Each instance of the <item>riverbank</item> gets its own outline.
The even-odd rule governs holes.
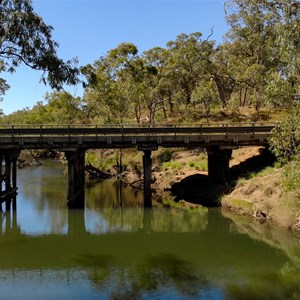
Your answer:
[[[282,169],[268,168],[253,178],[247,180],[245,179],[240,179],[235,187],[228,195],[224,195],[221,202],[223,210],[229,210],[241,215],[247,216],[259,222],[269,222],[277,224],[291,230],[300,230],[300,203],[296,193],[284,191],[281,184]]]
[[[294,231],[300,231],[300,205],[299,196],[294,192],[288,192],[283,189],[281,185],[283,168],[274,168],[271,161],[267,161],[266,157],[262,156],[260,147],[234,149],[230,165],[232,173],[236,178],[234,182],[226,189],[207,181],[207,170],[199,170],[190,167],[189,161],[197,161],[197,152],[179,151],[176,158],[180,157],[180,161],[185,162],[182,168],[175,170],[170,167],[164,170],[153,170],[153,189],[160,199],[165,199],[167,196],[165,192],[165,188],[178,192],[180,189],[186,192],[179,191],[179,195],[187,196],[183,200],[176,196],[175,201],[179,200],[183,207],[194,207],[200,204],[206,204],[206,199],[210,201],[209,197],[220,197],[220,204],[223,210],[231,211],[236,214],[246,216],[261,223],[266,222],[273,223]]]

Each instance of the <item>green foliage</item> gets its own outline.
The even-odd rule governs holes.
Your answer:
[[[277,127],[274,131],[273,136],[270,140],[271,148],[273,152],[279,159],[280,163],[285,164],[284,169],[284,179],[283,184],[284,188],[288,190],[292,190],[299,189],[300,183],[300,106],[298,103],[292,111],[287,114],[285,118]]]
[[[296,39],[290,38],[299,30],[292,30],[293,27],[298,28],[299,14],[294,8],[292,9],[294,1],[280,1],[275,5],[271,2],[267,1],[245,0],[230,0],[226,2],[227,21],[231,28],[227,34],[227,41],[221,51],[225,52],[224,56],[228,63],[233,62],[227,72],[236,80],[236,85],[235,92],[240,99],[240,104],[244,106],[247,102],[252,105],[258,110],[267,103],[274,105],[280,105],[290,103],[292,99],[291,95],[296,91],[296,87],[295,83],[300,81],[295,68],[296,63],[291,63],[295,57],[299,57],[299,46],[298,50],[292,45]],[[287,61],[287,55],[293,54],[293,59]]]
[[[188,166],[199,171],[207,171],[208,169],[207,160],[202,160],[198,161],[190,161],[188,162]]]
[[[133,43],[122,43],[94,62],[81,68],[81,73],[85,76],[83,100],[67,94],[52,93],[45,96],[46,105],[39,101],[32,110],[25,109],[6,119],[6,121],[22,120],[22,123],[65,123],[124,124],[136,122],[139,126],[154,125],[158,122],[170,124],[195,122],[208,121],[216,107],[222,108],[223,116],[230,116],[233,121],[239,122],[244,120],[244,116],[240,113],[242,107],[250,106],[257,111],[251,120],[268,119],[268,112],[264,115],[259,113],[262,107],[268,110],[272,108],[291,105],[293,95],[300,93],[299,85],[300,73],[300,49],[298,41],[300,40],[300,19],[299,9],[292,0],[278,1],[273,5],[271,1],[241,0],[227,0],[225,4],[226,18],[230,28],[223,43],[216,46],[209,36],[203,39],[202,34],[198,32],[188,34],[182,33],[162,47],[155,47],[140,54]],[[6,0],[1,2],[0,21],[3,25],[0,31],[0,72],[11,72],[22,62],[35,69],[44,70],[48,76],[44,81],[48,81],[53,88],[59,88],[64,83],[76,83],[78,70],[73,65],[73,61],[63,62],[56,56],[57,44],[51,37],[52,30],[32,9],[31,1]],[[4,79],[0,79],[0,96],[7,90],[8,86]]]
[[[173,151],[170,149],[165,149],[158,158],[160,162],[164,163],[165,162],[169,162],[171,160]]]
[[[56,52],[58,45],[52,38],[52,27],[45,24],[41,17],[35,13],[30,0],[2,0],[0,6],[0,72],[14,72],[17,66],[24,64],[35,70],[41,70],[45,72],[41,79],[44,83],[48,82],[52,88],[60,89],[64,83],[71,84],[76,84],[78,81],[77,76],[79,72],[73,63],[77,63],[77,59],[75,59],[65,62],[58,57]],[[9,87],[2,78],[0,81],[0,92],[3,92]]]
[[[193,168],[196,166],[196,162],[192,161],[190,161],[189,160],[188,165]]]
[[[300,158],[297,156],[294,160],[285,165],[283,175],[283,188],[288,191],[299,190],[300,184]]]
[[[210,115],[210,110],[213,104],[217,103],[218,98],[215,83],[211,80],[201,80],[195,88],[192,93],[191,98],[193,103],[203,105],[205,109],[205,114],[207,119]]]
[[[64,124],[73,125],[77,123],[84,123],[85,121],[82,117],[81,99],[79,97],[75,98],[67,92],[52,92],[45,95],[46,105],[44,102],[40,101],[35,104],[32,109],[24,109],[13,113],[1,119],[1,124]]]
[[[292,159],[297,159],[300,150],[299,146],[300,140],[300,106],[298,103],[291,112],[287,114],[284,119],[277,127],[273,132],[273,136],[270,140],[271,149],[276,156],[283,162],[287,162]]]
[[[164,162],[162,166],[163,171],[168,170],[166,169],[171,168],[172,170],[176,170],[181,168],[183,165],[183,163],[174,161],[170,161],[172,162]]]

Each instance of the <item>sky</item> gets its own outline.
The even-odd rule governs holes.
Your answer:
[[[35,12],[41,16],[46,24],[50,25],[55,28],[52,33],[53,39],[59,43],[58,56],[66,61],[77,56],[80,66],[91,64],[112,49],[117,47],[121,42],[129,42],[136,45],[140,53],[157,46],[166,47],[167,42],[175,39],[181,33],[189,34],[195,32],[201,32],[204,40],[208,37],[213,27],[213,35],[210,39],[221,43],[224,35],[228,30],[225,17],[223,0],[32,0]],[[26,107],[31,108],[38,101],[43,101],[46,92],[51,92],[50,87],[40,83],[41,72],[35,71],[21,65],[13,75],[2,73],[0,76],[4,77],[11,87],[3,97],[0,107],[6,115]],[[74,87],[70,86],[65,89],[74,96],[82,96],[83,89],[79,86]]]

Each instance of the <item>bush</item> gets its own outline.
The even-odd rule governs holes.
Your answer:
[[[164,163],[165,162],[169,162],[171,160],[173,151],[170,149],[165,149],[159,157],[160,162]]]

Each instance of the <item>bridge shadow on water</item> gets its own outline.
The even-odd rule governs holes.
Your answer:
[[[227,184],[222,185],[215,182],[207,175],[203,174],[195,174],[187,177],[178,182],[174,183],[170,189],[171,192],[175,197],[174,201],[177,202],[181,200],[184,200],[194,204],[199,204],[208,207],[216,207],[221,205],[221,196],[231,191],[235,186],[239,178],[243,177],[247,177],[252,173],[257,173],[274,164],[276,160],[275,156],[270,152],[264,149],[260,153],[260,154],[250,158],[241,163],[230,168],[229,172],[230,180]]]

